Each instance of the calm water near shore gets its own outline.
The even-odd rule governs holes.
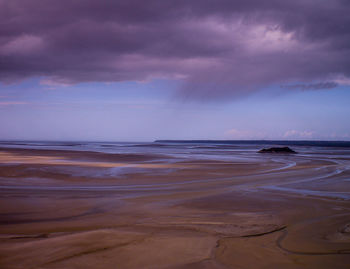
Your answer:
[[[296,150],[300,155],[321,154],[350,154],[350,141],[295,141],[245,140],[235,140],[231,141],[209,140],[161,140],[153,142],[51,142],[39,141],[33,142],[29,141],[0,141],[0,148],[4,147],[30,149],[70,150],[77,151],[90,151],[106,153],[133,154],[162,154],[162,157],[169,156],[188,159],[192,158],[196,159],[205,157],[209,159],[230,159],[243,158],[248,155],[252,155],[262,148],[266,147],[281,146],[289,146]],[[260,159],[262,155],[257,155]]]

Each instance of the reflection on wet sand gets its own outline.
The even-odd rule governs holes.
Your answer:
[[[2,148],[0,154],[0,268],[326,268],[350,268],[350,156],[329,154],[269,155],[245,154],[242,159],[190,158],[145,154],[114,154],[61,150],[42,150]]]

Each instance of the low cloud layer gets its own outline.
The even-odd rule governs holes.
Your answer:
[[[284,88],[291,89],[312,90],[331,89],[338,86],[338,83],[336,82],[318,82],[320,83],[302,84],[297,84],[281,86]]]
[[[350,73],[350,2],[346,0],[323,1],[307,0],[279,1],[241,0],[170,0],[119,0],[115,1],[75,0],[42,0],[0,0],[0,81],[7,83],[19,81],[31,77],[43,77],[43,83],[52,84],[71,84],[83,82],[144,81],[155,79],[174,79],[183,81],[179,94],[187,98],[208,100],[240,95],[271,85],[303,85],[302,90],[332,88],[344,81],[349,81]]]

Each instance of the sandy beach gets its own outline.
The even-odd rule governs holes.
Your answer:
[[[189,155],[182,152],[175,154],[164,154],[168,149],[152,150],[140,146],[138,152],[104,152],[61,149],[13,147],[2,146],[0,150],[0,269],[46,268],[226,268],[350,268],[350,156],[348,151],[340,149],[315,150],[303,147],[300,154],[260,154],[254,149],[223,152],[202,147],[200,153]]]

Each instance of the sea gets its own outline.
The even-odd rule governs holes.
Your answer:
[[[350,156],[350,141],[328,141],[274,140],[157,140],[150,142],[99,142],[87,141],[83,142],[71,141],[0,141],[0,148],[46,149],[51,150],[62,150],[85,151],[115,154],[148,154],[157,155],[165,157],[168,156],[183,159],[202,159],[225,160],[229,161],[249,157],[260,156],[257,153],[260,149],[272,147],[287,146],[294,150],[301,156],[326,155],[330,154],[334,157],[347,155]]]

